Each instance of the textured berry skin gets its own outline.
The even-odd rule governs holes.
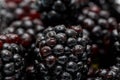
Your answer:
[[[46,80],[120,80],[120,61],[119,57],[120,49],[120,33],[119,12],[119,7],[117,0],[4,0],[5,4],[0,5],[0,80],[41,80],[39,79]],[[82,25],[80,26],[75,26],[73,25]],[[48,27],[50,26],[56,26],[54,27]]]
[[[36,1],[36,6],[40,7],[39,8],[38,10],[41,14],[41,19],[45,25],[49,26],[49,25],[53,26],[61,24],[68,24],[66,25],[72,24],[76,24],[76,15],[78,14],[77,12],[83,7],[87,5],[88,1],[89,0],[83,0],[85,1],[81,0],[83,1],[78,0],[72,1],[74,0],[54,0],[48,1],[50,0],[44,0],[46,1],[40,0],[42,1]],[[67,21],[64,20],[66,19]]]
[[[88,67],[89,65],[87,64],[88,60],[88,58],[90,54],[88,50],[86,50],[87,46],[89,46],[89,41],[88,35],[84,35],[80,35],[82,32],[83,34],[81,26],[76,26],[68,28],[66,26],[62,25],[60,25],[53,27],[49,27],[45,29],[42,33],[38,33],[42,36],[39,36],[37,37],[39,42],[36,42],[39,44],[40,54],[40,55],[42,59],[41,61],[37,61],[42,64],[43,64],[47,71],[46,75],[44,72],[43,76],[40,77],[44,80],[46,80],[43,78],[55,79],[62,80],[66,80],[79,79],[84,80],[87,75]],[[85,36],[88,38],[88,41],[83,45],[78,43],[77,38],[78,40],[78,36],[79,37],[83,39],[84,37]],[[43,73],[43,71],[42,70],[37,73],[39,75]],[[83,62],[83,64],[79,65],[79,62]],[[76,76],[78,75],[81,75],[81,77]],[[41,70],[43,66],[42,66],[38,68],[41,68]],[[41,38],[44,37],[43,39]],[[82,66],[84,67],[81,67]]]
[[[1,80],[10,80],[14,79],[15,80],[20,80],[18,79],[23,80],[24,78],[23,72],[24,74],[23,68],[25,68],[24,61],[25,63],[24,59],[24,55],[23,48],[20,44],[21,44],[19,40],[21,38],[16,34],[4,34],[6,35],[2,35],[0,36],[5,36],[1,38],[1,42],[0,57],[0,70]]]

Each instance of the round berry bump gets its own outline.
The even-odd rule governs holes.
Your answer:
[[[69,47],[72,47],[76,45],[77,44],[77,40],[74,38],[70,38],[72,37],[68,38],[67,43]]]
[[[71,53],[71,51],[70,47],[66,46],[65,45],[64,51],[66,55],[72,54]]]
[[[63,4],[61,0],[58,0],[54,3],[53,8],[54,10],[62,12],[65,11],[66,7],[65,8],[64,2]]]
[[[52,46],[56,45],[57,41],[55,38],[49,38],[46,42],[48,46]]]
[[[72,54],[70,55],[68,56],[70,57],[68,57],[70,61],[78,62],[76,61],[78,61],[78,57],[76,55]]]
[[[90,7],[90,11],[97,13],[99,13],[101,11],[99,7],[96,5],[94,5]]]
[[[89,30],[91,30],[94,26],[95,22],[91,19],[90,18],[86,18],[83,22],[84,23],[84,27]]]
[[[4,44],[4,42],[8,42],[8,37],[4,35],[0,35],[0,39]]]
[[[7,75],[12,75],[14,72],[15,68],[14,67],[14,63],[8,63],[4,65],[4,69],[3,70],[6,76]]]
[[[32,65],[28,66],[27,65],[26,71],[27,75],[26,73],[26,79],[34,79],[35,77],[35,67]],[[29,76],[29,77],[28,78],[28,76]]]
[[[31,35],[27,33],[24,33],[21,37],[21,44],[25,47],[27,47],[31,45],[32,39]]]
[[[77,34],[77,32],[73,29],[66,29],[66,32],[67,36],[71,37],[75,37]]]
[[[75,45],[74,49],[73,50],[74,54],[76,55],[83,54],[84,50],[84,47],[80,45]]]
[[[41,48],[46,45],[46,40],[42,40],[41,43],[38,42],[40,48]]]
[[[40,18],[40,14],[35,10],[33,10],[35,9],[31,10],[29,16],[31,20],[34,20]]]
[[[50,54],[51,54],[52,50],[49,46],[45,46],[40,49],[41,52],[39,53],[43,56],[46,56]]]
[[[61,45],[59,44],[57,45],[53,48],[54,52],[52,52],[56,55],[60,55],[64,53],[64,47]]]
[[[55,37],[56,36],[56,32],[54,31],[48,31],[46,35],[46,37]]]
[[[59,56],[58,59],[58,63],[63,64],[65,64],[68,60],[67,56],[63,55],[64,56]]]
[[[67,38],[66,34],[62,33],[58,33],[56,36],[57,40],[59,43],[63,43],[64,44],[66,42]]]
[[[55,26],[56,33],[57,32],[65,32],[66,27],[63,25],[57,25],[59,26]]]
[[[80,72],[77,72],[76,76],[76,80],[80,80],[82,75],[81,74]]]
[[[72,29],[79,33],[82,32],[82,28],[79,24],[79,26],[71,26]]]
[[[63,72],[61,76],[61,80],[72,80],[72,78],[71,74],[67,72]]]
[[[66,65],[66,69],[67,71],[74,72],[78,70],[78,67],[76,63],[72,61],[68,62]]]
[[[56,58],[53,56],[51,55],[47,57],[46,57],[45,61],[46,59],[46,64],[48,67],[52,67],[56,62]]]
[[[105,10],[101,10],[99,14],[101,18],[102,17],[105,18],[109,18],[110,14],[109,12]]]
[[[55,67],[54,73],[57,75],[58,75],[63,71],[62,66],[58,65]]]
[[[2,50],[0,56],[1,54],[2,60],[7,62],[11,60],[12,59],[12,55],[14,55],[8,50]]]

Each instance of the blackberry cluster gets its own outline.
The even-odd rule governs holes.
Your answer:
[[[119,13],[120,5],[119,0],[4,0],[0,2],[0,80],[40,80],[38,79],[45,80],[120,80],[120,54],[119,56],[120,50],[120,27],[119,18],[120,11]],[[1,5],[2,2],[2,7]]]

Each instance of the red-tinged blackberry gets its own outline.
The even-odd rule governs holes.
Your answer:
[[[22,45],[22,46],[27,47],[29,47],[33,44],[31,43],[35,43],[35,37],[36,39],[35,33],[36,35],[39,31],[43,31],[44,29],[44,28],[41,23],[42,22],[36,19],[32,21],[29,19],[28,20],[26,16],[26,18],[22,20],[15,21],[12,23],[11,23],[10,27],[4,29],[3,32],[4,34],[8,33],[10,33],[6,35],[10,36],[9,35],[14,33],[19,35],[21,38],[21,40],[18,39]],[[5,39],[4,38],[4,37],[1,36],[1,38]],[[11,36],[14,37],[16,36]],[[17,40],[17,37],[16,38]]]
[[[89,69],[88,59],[90,55],[90,50],[89,39],[88,35],[83,33],[81,26],[72,26],[68,28],[66,26],[62,25],[60,25],[53,27],[49,27],[45,29],[41,34],[41,31],[38,35],[37,39],[37,45],[39,45],[39,48],[40,52],[38,53],[41,58],[41,60],[35,65],[38,66],[36,69],[42,69],[44,66],[44,69],[42,70],[40,71],[37,70],[37,75],[44,75],[42,76],[38,76],[40,80],[41,77],[43,80],[47,80],[44,78],[49,78],[48,80],[56,79],[59,80],[80,80],[78,79],[84,80],[86,76],[87,78],[88,67]],[[80,38],[84,40],[84,44],[83,45],[81,40],[81,45],[79,41],[76,40],[79,38]],[[39,66],[39,64],[43,64],[40,66]],[[43,71],[47,73],[42,73],[44,72]],[[45,38],[42,38],[43,37]]]

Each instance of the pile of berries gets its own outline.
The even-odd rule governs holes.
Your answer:
[[[5,0],[0,2],[0,17],[0,80],[58,80],[120,80],[120,54],[119,56],[120,50],[120,22],[119,18],[120,12],[119,14],[120,5],[119,1],[115,0]]]

